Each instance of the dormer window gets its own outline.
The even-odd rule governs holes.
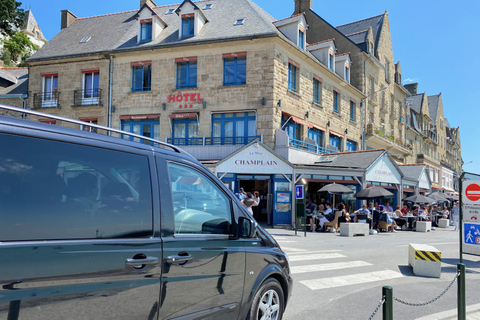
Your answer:
[[[349,68],[346,64],[345,67],[345,81],[349,83],[350,83],[350,73]]]
[[[174,9],[169,9],[165,14],[167,15],[171,14],[176,10]]]
[[[237,19],[234,24],[234,26],[241,25],[243,25],[245,20],[246,19]]]
[[[203,9],[204,10],[211,9],[213,5],[214,4],[206,4]]]
[[[305,34],[303,30],[301,29],[299,29],[298,41],[298,45],[303,51],[305,48]]]
[[[140,21],[140,41],[151,41],[152,39],[152,19],[146,19]]]
[[[335,65],[333,52],[329,52],[329,69],[332,71],[334,71],[334,65]]]
[[[182,37],[190,37],[194,36],[195,32],[195,26],[194,28],[195,23],[193,22],[195,22],[194,17],[195,19],[195,14],[193,13],[189,14],[182,15]]]
[[[373,53],[373,45],[369,40],[367,43],[367,52],[369,53]]]

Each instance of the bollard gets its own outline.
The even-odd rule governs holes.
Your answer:
[[[458,320],[465,320],[466,318],[466,302],[465,293],[466,295],[465,286],[465,264],[461,263],[457,263],[457,273],[461,273],[459,274],[457,287],[458,291],[457,296]]]
[[[389,286],[384,286],[382,289],[382,294],[384,298],[385,296],[385,301],[383,305],[383,320],[393,320],[393,288]]]

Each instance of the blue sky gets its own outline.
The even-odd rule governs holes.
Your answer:
[[[345,0],[340,3],[335,1],[313,0],[313,10],[331,24],[335,26],[377,15],[388,10],[395,62],[401,61],[403,83],[419,82],[419,92],[425,92],[429,95],[442,93],[445,116],[453,127],[460,126],[462,146],[462,156],[465,162],[464,171],[480,173],[480,148],[475,147],[475,142],[480,135],[480,112],[476,111],[480,89],[480,77],[477,73],[476,56],[480,48],[478,38],[480,27],[478,14],[480,10],[480,1],[470,0],[453,2],[445,0],[402,0],[372,0],[362,1]],[[85,17],[139,9],[139,0],[107,0],[99,1],[89,0],[77,1],[49,0],[22,1],[22,8],[30,8],[46,38],[51,39],[60,30],[61,10],[68,9],[78,17]],[[280,19],[290,16],[294,9],[294,0],[253,0],[276,19]],[[182,1],[154,0],[157,5],[166,5]]]

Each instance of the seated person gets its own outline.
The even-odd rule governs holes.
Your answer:
[[[323,216],[320,217],[318,221],[319,223],[320,228],[323,228],[324,223],[333,221],[335,217],[335,215],[331,207],[330,203],[326,203],[326,208]]]
[[[442,212],[443,218],[444,219],[449,219],[449,212],[448,207],[445,206]]]
[[[394,214],[394,218],[397,225],[400,230],[407,222],[407,220],[403,219],[403,218],[407,215],[402,212],[400,205],[397,205]]]
[[[371,214],[369,210],[367,209],[367,205],[365,204],[363,204],[361,209],[356,210],[352,215],[352,217],[355,213],[354,220],[354,222],[366,223],[367,222],[366,219],[358,219],[358,215],[363,215],[361,216],[362,218],[365,214],[366,216],[366,218],[370,220],[371,218]]]
[[[379,206],[379,211],[381,215],[380,217],[380,221],[384,221],[388,223],[386,224],[392,224],[393,228],[392,227],[392,232],[396,232],[396,230],[398,227],[396,224],[395,220],[391,217],[389,215],[386,211],[385,213],[385,207],[382,205]]]
[[[348,212],[346,211],[345,206],[343,203],[340,203],[337,208],[341,212],[339,216],[339,222],[350,222],[351,220],[351,218]]]

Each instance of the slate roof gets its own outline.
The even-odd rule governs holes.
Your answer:
[[[364,43],[366,40],[366,34],[363,38],[357,34],[360,32],[364,32],[368,31],[369,27],[372,27],[373,35],[375,42],[375,48],[378,48],[378,44],[380,33],[383,23],[384,18],[384,14],[383,14],[353,22],[344,25],[336,26],[337,30],[344,34],[357,44]]]
[[[355,43],[358,44],[364,43],[367,41],[368,35],[368,29],[366,30],[361,31],[346,35],[347,37]]]
[[[316,162],[315,165],[329,167],[337,167],[357,169],[366,169],[372,165],[376,160],[386,152],[384,149],[374,149],[376,150],[361,151],[345,152],[327,154],[323,156],[338,156],[331,162]]]
[[[170,9],[177,9],[180,4],[174,4],[152,8],[168,26],[154,41],[137,44],[137,20],[134,18],[138,10],[86,18],[80,18],[74,21],[69,27],[62,29],[59,33],[32,56],[29,60],[33,61],[38,59],[51,58],[74,55],[81,55],[121,50],[136,50],[140,48],[147,48],[215,40],[270,35],[278,35],[280,31],[272,24],[276,20],[250,0],[213,0],[208,2],[214,4],[210,10],[202,10],[209,22],[205,24],[198,35],[194,37],[178,39],[180,17],[176,14],[165,14]],[[234,22],[238,19],[245,19],[244,25],[234,26]],[[79,43],[83,38],[88,36],[92,38],[85,43]]]
[[[430,116],[433,120],[434,123],[436,121],[439,105],[440,98],[440,94],[436,95],[428,96],[428,104]]]
[[[423,101],[424,96],[423,92],[422,94],[413,95],[406,98],[406,100],[409,104],[411,109],[417,113],[417,114],[421,114],[421,109]],[[411,105],[410,103],[411,101]]]
[[[12,85],[5,87],[0,87],[0,95],[15,94],[27,94],[28,90],[28,68],[0,68],[0,77],[6,79],[6,77],[11,79],[12,77],[16,78],[16,83],[12,83]]]
[[[410,179],[417,181],[420,179],[423,172],[425,168],[424,165],[399,165],[400,170],[401,170],[405,177],[405,178]]]

